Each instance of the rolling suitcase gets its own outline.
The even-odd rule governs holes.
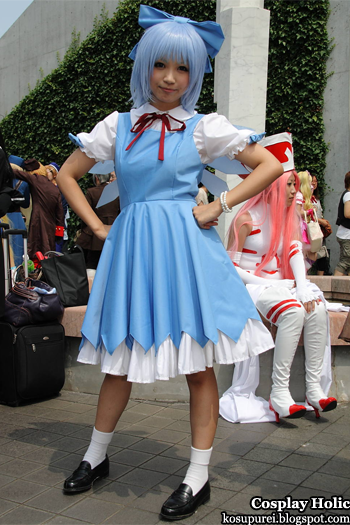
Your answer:
[[[21,403],[35,401],[57,395],[63,386],[65,379],[64,354],[64,327],[57,322],[46,323],[16,327],[0,320],[0,403],[17,406]],[[9,269],[8,246],[8,235],[17,234],[24,236],[24,248],[26,254],[26,230],[2,230],[2,235],[4,242],[5,282],[7,292],[10,286],[11,280]],[[25,274],[28,275],[28,269],[25,265]]]

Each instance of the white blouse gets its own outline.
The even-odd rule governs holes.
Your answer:
[[[254,131],[250,129],[238,129],[234,126],[223,116],[216,113],[211,113],[203,117],[196,125],[193,136],[195,145],[203,164],[207,164],[219,157],[226,156],[231,160],[244,149]],[[97,124],[90,133],[81,133],[77,135],[84,147],[80,149],[90,158],[94,158],[96,162],[110,160],[114,160],[115,152],[115,144],[119,113],[115,111]],[[188,113],[181,105],[167,112],[182,123],[171,121],[172,129],[181,128],[181,124],[192,117],[198,112]],[[132,127],[141,115],[154,112],[164,113],[148,103],[139,108],[130,110],[131,123]],[[161,132],[161,121],[154,121],[150,128]]]

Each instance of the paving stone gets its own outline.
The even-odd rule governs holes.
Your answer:
[[[229,468],[230,472],[252,476],[256,478],[262,475],[271,469],[272,467],[271,463],[266,463],[258,461],[254,461],[248,460],[244,458],[241,458],[232,464]]]
[[[276,464],[283,460],[290,454],[289,451],[278,450],[268,449],[259,445],[255,447],[243,457],[248,460],[259,461],[266,463]]]
[[[211,496],[209,502],[206,503],[206,506],[213,507],[215,508],[220,506],[230,499],[238,493],[234,491],[216,487],[211,484]],[[211,480],[211,475],[210,478]]]
[[[2,454],[5,455],[15,457],[28,456],[32,451],[37,450],[40,448],[33,445],[20,442],[20,441],[15,440],[4,444],[1,449]]]
[[[111,480],[115,480],[133,470],[133,466],[124,465],[117,463],[114,462],[110,462],[109,474],[107,479]]]
[[[0,525],[38,525],[47,522],[50,518],[54,516],[52,513],[45,512],[24,506],[20,506],[0,517]]]
[[[231,512],[229,513],[249,514],[260,515],[266,512],[263,510],[253,510],[250,504],[252,498],[252,494],[242,493],[242,492],[235,495],[224,503],[225,508]]]
[[[62,512],[61,515],[83,521],[83,523],[90,523],[97,524],[104,523],[109,518],[118,512],[121,507],[116,504],[94,498],[85,498],[74,505]]]
[[[159,521],[159,515],[153,512],[149,512],[141,509],[133,509],[132,511],[128,508],[121,510],[110,518],[105,521],[104,520],[104,524],[119,525],[141,525],[156,525]]]
[[[331,444],[333,448],[334,447],[339,447],[339,451],[340,450],[350,444],[350,431],[347,436],[345,435],[333,435],[333,433],[331,438],[328,433],[322,432],[314,437],[309,441],[316,443],[328,445]],[[350,429],[350,425],[349,423],[349,427]]]
[[[47,465],[55,462],[69,455],[69,452],[54,449],[54,448],[45,447],[41,447],[32,451],[25,456],[27,460],[43,465]]]
[[[320,458],[312,456],[307,456],[295,453],[293,453],[279,463],[280,466],[291,467],[298,469],[304,469],[310,471],[316,471],[323,465],[327,462],[327,458]]]
[[[143,422],[146,426],[151,427],[153,427],[155,430],[160,429],[167,427],[172,424],[174,420],[169,418],[159,417],[158,414],[150,417],[147,417]]]
[[[170,476],[159,482],[157,486],[152,489],[154,490],[161,491],[170,494],[179,487],[179,486],[183,481],[184,477],[177,474]]]
[[[133,424],[139,423],[145,419],[146,419],[147,415],[146,414],[131,412],[130,410],[128,411],[124,411],[120,418],[121,423],[122,422],[127,422]]]
[[[164,410],[164,408],[160,406],[149,404],[145,402],[135,405],[126,411],[129,413],[134,413],[149,416],[149,415],[153,415],[159,413]]]
[[[293,452],[299,448],[304,442],[304,440],[298,439],[291,439],[275,437],[276,435],[272,434],[260,442],[259,446],[261,447],[268,448],[279,451],[283,450],[286,451]]]
[[[119,429],[119,434],[127,434],[140,437],[140,438],[144,438],[149,437],[155,433],[156,431],[157,433],[157,428],[155,428],[151,426],[147,426],[142,422],[137,424],[128,425],[123,429]]]
[[[162,417],[174,420],[181,420],[184,415],[183,411],[181,409],[175,408],[164,408],[163,410],[157,413],[158,417]]]
[[[117,447],[126,448],[127,448],[131,446],[135,443],[139,441],[140,441],[141,438],[139,437],[128,435],[117,432],[116,431],[111,442],[111,445],[113,445]]]
[[[322,466],[319,470],[319,472],[324,473],[330,474],[341,477],[350,478],[350,467],[349,462],[345,461],[340,458],[334,457],[329,461]]]
[[[114,456],[109,455],[110,460],[119,463],[134,466],[138,466],[153,458],[153,455],[147,453],[134,450],[126,449],[122,449],[121,451],[112,455]]]
[[[283,466],[278,466],[273,467],[267,472],[262,475],[262,479],[263,478],[276,481],[280,481],[286,483],[291,483],[295,485],[298,485],[313,473],[313,471],[306,470]]]
[[[7,501],[2,499],[0,499],[0,516],[6,513],[10,510],[14,509],[18,504],[14,502]]]
[[[341,459],[349,460],[350,462],[350,446],[346,446],[348,447],[345,447],[337,453],[335,457]]]
[[[5,486],[14,481],[15,481],[15,478],[5,475],[0,474],[0,488],[4,487]]]
[[[51,488],[43,493],[27,501],[26,504],[27,506],[54,513],[58,514],[75,504],[79,501],[85,497],[84,494],[76,494],[72,497],[68,496],[63,493],[62,489],[55,488]]]
[[[237,462],[241,457],[241,456],[220,452],[215,449],[214,449],[211,456],[210,465],[212,467],[216,466],[220,468],[227,468],[227,469],[231,468],[233,464]],[[188,454],[188,458],[190,457]]]
[[[145,490],[154,487],[169,476],[167,474],[139,468],[135,468],[130,472],[118,479],[119,482],[144,487]]]
[[[243,456],[255,447],[254,443],[237,442],[231,438],[227,438],[214,445],[214,451],[235,455],[233,456]]]
[[[283,498],[296,488],[296,486],[292,484],[273,481],[261,478],[259,478],[243,488],[242,492],[250,494],[253,496],[261,496],[265,499],[279,499]]]
[[[55,468],[50,466],[45,466],[37,470],[30,473],[22,478],[27,481],[44,485],[48,487],[63,483],[67,476],[67,472],[65,472],[60,469]]]
[[[153,434],[152,437],[153,439],[158,440],[165,442],[173,443],[174,444],[179,442],[184,439],[184,435],[186,435],[182,432],[174,431],[175,430],[162,429]]]
[[[329,459],[340,451],[341,447],[331,445],[331,439],[329,445],[312,442],[310,441],[303,444],[297,451],[298,454],[303,455],[312,456],[327,459]]]
[[[142,452],[146,452],[152,454],[158,454],[162,453],[166,450],[171,448],[171,444],[152,439],[146,439],[140,440],[130,446],[130,450],[137,450]]]
[[[350,486],[350,478],[345,478],[319,472],[313,474],[301,484],[303,486],[318,489],[333,494],[339,495],[343,494]]]
[[[173,430],[188,433],[186,434],[190,434],[191,430],[190,423],[189,421],[185,421],[182,419],[183,420],[178,420],[167,426],[167,430]]]
[[[210,469],[210,482],[211,486],[225,489],[235,491],[240,491],[245,487],[253,482],[256,478],[256,476],[251,476],[244,474],[229,471],[229,470],[216,467]]]
[[[180,445],[174,445],[161,452],[161,456],[171,457],[177,459],[181,459],[188,462],[190,458],[190,447],[188,447]],[[212,463],[213,455],[212,453],[211,460],[211,465]]]
[[[113,482],[106,484],[102,487],[98,488],[96,487],[91,497],[114,503],[125,506],[128,505],[136,499],[137,499],[145,492],[145,488],[135,485],[130,485],[117,481],[113,481]]]
[[[156,456],[143,464],[143,468],[159,472],[163,472],[168,474],[173,474],[180,470],[180,469],[184,467],[188,468],[188,461],[181,460],[177,459],[160,456]]]
[[[82,449],[82,448],[86,448],[87,444],[88,443],[84,440],[75,438],[71,436],[67,437],[65,437],[59,436],[59,438],[54,444],[55,449],[64,451],[65,452],[75,452]]]
[[[0,466],[0,473],[14,478],[19,478],[23,477],[27,474],[36,470],[40,469],[40,464],[28,461],[26,461],[22,458],[18,458],[4,464]]]
[[[33,483],[23,480],[17,480],[0,488],[1,489],[1,498],[9,500],[15,502],[22,503],[35,496],[47,490],[46,486]]]

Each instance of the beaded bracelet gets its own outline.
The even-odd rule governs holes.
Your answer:
[[[234,208],[229,208],[227,204],[226,197],[227,191],[225,191],[220,194],[220,201],[223,212],[228,213],[232,212],[232,209]]]

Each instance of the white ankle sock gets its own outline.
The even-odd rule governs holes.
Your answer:
[[[209,476],[208,473],[208,468],[212,451],[212,447],[206,450],[197,449],[191,446],[191,455],[190,464],[185,477],[183,483],[187,484],[191,487],[193,492],[193,496],[197,494],[207,481]]]
[[[90,444],[88,449],[83,459],[84,461],[88,461],[93,469],[98,465],[105,459],[108,446],[112,439],[114,434],[114,431],[110,433],[106,433],[98,431],[94,427],[93,431]]]

